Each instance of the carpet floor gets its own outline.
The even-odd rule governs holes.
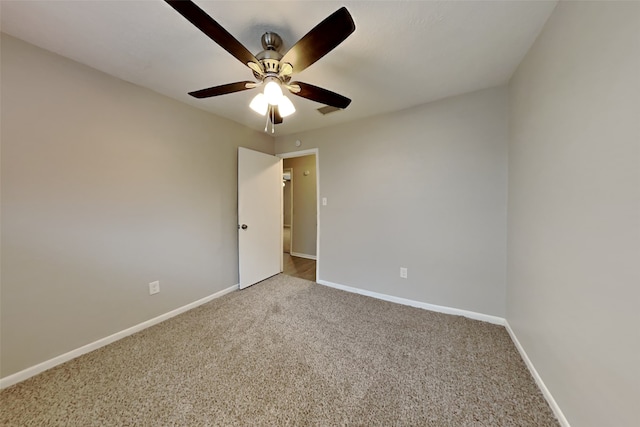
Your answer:
[[[457,316],[436,313],[349,293],[281,274],[244,290],[233,292],[164,322],[51,369],[0,392],[0,426],[140,426],[276,425],[440,426],[555,426],[559,425],[503,327]]]

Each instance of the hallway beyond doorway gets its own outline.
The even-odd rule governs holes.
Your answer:
[[[316,262],[315,260],[292,256],[288,253],[283,253],[283,274],[315,282],[316,280]]]

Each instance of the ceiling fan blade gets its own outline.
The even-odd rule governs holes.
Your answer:
[[[352,100],[343,96],[323,88],[318,87],[313,85],[301,82],[292,82],[290,86],[298,86],[301,90],[298,92],[291,92],[296,95],[305,98],[327,105],[342,109],[347,108]]]
[[[168,4],[200,30],[206,35],[236,58],[246,65],[251,62],[255,64],[259,64],[259,62],[252,53],[211,17],[190,0],[165,0]]]
[[[355,29],[355,24],[351,16],[345,7],[342,7],[316,26],[294,45],[283,57],[280,62],[291,64],[294,72],[298,73],[306,68],[328,53],[346,39]]]
[[[197,91],[189,92],[189,95],[199,99],[222,95],[241,91],[251,89],[254,82],[248,81],[243,81],[203,89]]]

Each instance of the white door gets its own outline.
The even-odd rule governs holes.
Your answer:
[[[238,225],[239,247],[239,285],[241,289],[249,286],[281,272],[282,268],[282,160],[277,157],[240,147],[238,151]]]

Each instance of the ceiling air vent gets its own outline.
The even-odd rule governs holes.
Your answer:
[[[342,110],[343,109],[331,106],[323,106],[325,107],[318,108],[317,111],[324,115],[328,114],[333,112]]]

